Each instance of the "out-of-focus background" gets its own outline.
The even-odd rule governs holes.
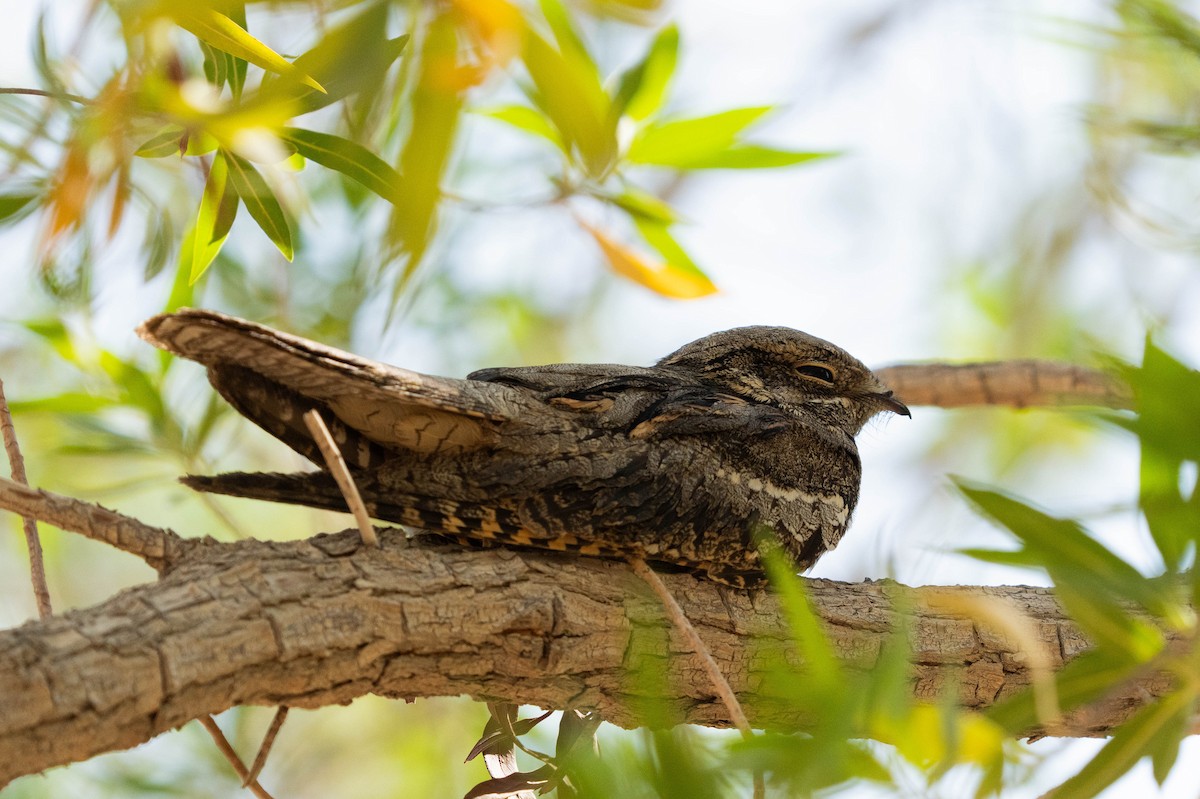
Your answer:
[[[294,536],[346,526],[338,515],[191,496],[173,480],[182,471],[298,467],[282,446],[227,414],[216,417],[199,368],[175,366],[158,416],[135,384],[158,360],[131,330],[175,297],[262,321],[406,367],[458,376],[483,366],[586,360],[646,364],[706,332],[747,324],[785,324],[830,339],[872,366],[902,361],[1046,357],[1097,365],[1108,355],[1136,361],[1148,330],[1187,362],[1200,362],[1200,275],[1195,112],[1200,63],[1186,45],[1153,26],[1160,3],[901,0],[755,3],[686,2],[649,8],[602,2],[569,7],[604,78],[635,63],[666,24],[678,25],[679,59],[662,116],[693,117],[748,106],[775,106],[745,138],[783,150],[837,154],[780,168],[668,170],[630,164],[629,183],[670,203],[680,219],[669,230],[718,292],[679,300],[620,276],[581,220],[633,252],[654,254],[620,206],[586,194],[561,202],[562,156],[552,145],[485,112],[522,102],[523,69],[502,59],[470,89],[442,185],[450,196],[411,276],[384,260],[387,205],[313,164],[271,178],[297,230],[290,264],[243,209],[219,255],[191,290],[178,279],[178,244],[195,218],[205,176],[178,155],[133,164],[136,189],[115,235],[108,236],[109,193],[88,196],[97,220],[48,244],[48,214],[21,211],[0,232],[0,376],[13,403],[31,482],[196,534]],[[948,474],[991,483],[1086,522],[1097,537],[1141,569],[1158,567],[1134,508],[1138,468],[1135,442],[1068,412],[925,409],[872,423],[860,437],[865,473],[860,507],[848,537],[811,574],[845,580],[891,577],[909,584],[1045,583],[1041,573],[986,564],[954,553],[964,547],[1004,547],[1008,538],[972,513],[949,487]],[[263,779],[279,797],[458,797],[484,776],[479,764],[460,765],[485,715],[464,699],[424,700],[407,706],[370,697],[347,707],[292,713]],[[55,91],[94,97],[124,58],[117,12],[136,4],[5,2],[0,86],[46,88],[47,70],[65,81]],[[134,750],[18,782],[4,796],[235,796],[239,791],[204,734],[191,727]],[[78,131],[47,97],[0,96],[1,194],[12,197],[51,178]],[[129,557],[49,530],[43,535],[56,607],[87,606],[153,576]],[[311,4],[250,4],[247,29],[289,58],[310,48],[316,34]],[[1046,741],[1030,746],[1021,766],[1031,772],[1004,795],[1035,797],[1079,768],[1101,743]],[[35,615],[18,521],[6,519],[0,545],[0,627],[17,626]],[[1143,763],[1105,795],[1194,796],[1200,748],[1192,741],[1161,789]],[[404,118],[329,108],[315,115],[324,129],[373,130],[384,151],[406,134]],[[970,776],[929,787],[899,763],[897,786],[845,786],[839,796],[964,795]],[[270,713],[250,708],[221,717],[239,744],[252,748]],[[430,10],[404,6],[387,16],[394,34],[421,30]],[[418,68],[402,59],[378,91],[404,86]],[[193,41],[179,68],[196,71],[202,56]],[[618,746],[628,735],[603,731]]]

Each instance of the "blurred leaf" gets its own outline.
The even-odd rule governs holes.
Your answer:
[[[1056,799],[1088,799],[1095,796],[1125,774],[1145,756],[1150,755],[1154,760],[1155,775],[1161,784],[1177,754],[1179,745],[1191,721],[1196,702],[1195,690],[1177,690],[1144,707],[1116,731],[1108,742],[1079,772],[1053,791]]]
[[[20,193],[0,195],[0,223],[16,221],[22,217],[22,211],[26,210],[32,202],[40,197],[40,193],[29,192],[27,193]]]
[[[795,151],[783,150],[757,145],[740,145],[706,156],[702,156],[676,164],[677,169],[759,169],[784,167],[837,156],[838,152],[806,151]]]
[[[660,110],[664,103],[669,85],[675,69],[678,55],[679,36],[677,27],[672,24],[663,28],[654,39],[642,60],[621,75],[613,102],[614,114],[627,116],[632,119],[639,121],[649,118]]]
[[[1200,523],[1200,510],[1187,501],[1181,493],[1180,483],[1185,462],[1151,447],[1142,446],[1140,459],[1139,502],[1153,540],[1163,559],[1169,573],[1177,573],[1185,567],[1190,545],[1194,545]]]
[[[707,278],[687,268],[668,263],[656,266],[649,263],[637,253],[612,239],[605,233],[579,219],[579,224],[593,236],[614,271],[663,296],[678,299],[692,299],[715,293],[716,288]]]
[[[731,744],[730,766],[748,771],[759,770],[769,772],[775,782],[782,782],[787,788],[782,796],[811,796],[816,792],[853,780],[869,780],[887,784],[890,780],[889,772],[860,741],[798,735],[782,735],[775,733],[767,733]]]
[[[696,280],[710,282],[705,273],[671,234],[669,225],[651,220],[646,216],[634,215],[633,220],[638,230],[649,245],[653,248],[669,263],[675,268],[693,275]]]
[[[1077,598],[1090,603],[1106,603],[1108,610],[1127,616],[1110,597],[1119,597],[1138,603],[1149,612],[1162,616],[1172,615],[1158,585],[1142,575],[1132,566],[1085,533],[1077,522],[1052,517],[1011,497],[958,480],[955,485],[981,512],[1012,532],[1049,573],[1057,586],[1068,591],[1063,600]]]
[[[795,575],[790,565],[776,552],[765,550],[762,555],[771,584],[778,595],[787,619],[792,639],[804,659],[805,681],[811,685],[815,693],[825,695],[834,704],[846,685],[845,675],[819,619],[809,601],[800,578]],[[766,525],[765,531],[755,533],[763,536],[763,540],[772,540],[776,534]]]
[[[677,222],[678,218],[673,208],[667,203],[655,196],[630,185],[618,195],[603,195],[604,199],[620,207],[636,219],[642,220],[664,226],[668,226]]]
[[[266,180],[248,161],[229,151],[222,150],[228,165],[228,184],[237,194],[251,216],[288,261],[292,260],[294,252],[290,227],[286,215]]]
[[[326,32],[313,48],[296,58],[293,65],[298,69],[319,79],[325,92],[303,91],[301,114],[311,112],[364,90],[377,91],[384,79],[385,74],[406,48],[410,37],[406,34],[391,39],[387,38],[389,4],[381,2],[372,2],[367,4],[363,12]]]
[[[254,37],[230,17],[202,4],[178,3],[164,6],[178,25],[212,46],[269,71],[285,75],[294,75],[303,83],[320,92],[326,92],[321,84]]]
[[[60,358],[81,370],[85,369],[85,364],[75,346],[74,339],[61,319],[53,319],[31,320],[23,322],[22,326],[47,342]]]
[[[562,0],[539,0],[539,6],[551,29],[560,52],[580,69],[589,72],[589,79],[599,85],[602,79],[599,69],[591,55],[585,42],[573,23],[566,7]]]
[[[405,192],[392,200],[395,205],[391,223],[391,237],[409,257],[404,277],[410,276],[421,260],[436,225],[438,204],[442,196],[440,183],[452,151],[464,94],[469,85],[458,59],[458,40],[453,19],[448,13],[436,16],[427,29],[421,52],[417,79],[410,103],[411,130],[400,157],[400,171],[405,184]]]
[[[1119,685],[1136,674],[1143,665],[1124,658],[1116,657],[1111,652],[1093,649],[1074,658],[1055,673],[1055,690],[1061,711],[1067,711],[1110,693],[1115,685]],[[985,715],[1014,736],[1026,735],[1052,720],[1039,718],[1035,696],[1032,690],[1026,688],[1019,695],[1002,700],[987,710]]]
[[[190,156],[202,155],[215,151],[219,144],[215,137],[202,130],[189,131],[176,124],[165,127],[161,132],[145,142],[135,152],[136,156],[146,158],[156,158],[185,155]]]
[[[633,139],[626,157],[629,162],[688,169],[693,162],[711,158],[732,146],[742,132],[772,110],[772,106],[757,106],[730,110],[707,116],[654,123],[642,129]]]
[[[616,133],[616,120],[609,117],[609,102],[590,59],[577,55],[573,49],[564,54],[555,49],[533,30],[527,30],[521,56],[537,90],[534,100],[558,130],[569,154],[576,152],[589,177],[598,178],[606,174],[614,162],[617,150]]]
[[[1145,342],[1142,367],[1125,367],[1121,372],[1136,394],[1137,418],[1113,414],[1104,417],[1136,433],[1144,445],[1181,460],[1200,461],[1200,430],[1193,420],[1200,418],[1200,372],[1190,368],[1159,347],[1148,337]]]
[[[1136,662],[1145,662],[1161,651],[1165,643],[1162,633],[1147,622],[1132,616],[1128,610],[1103,591],[1092,590],[1092,581],[1060,581],[1056,576],[1055,595],[1065,608],[1070,616],[1098,646],[1111,653],[1117,653]],[[1085,587],[1081,582],[1090,584]]]
[[[204,40],[198,40],[203,57],[202,67],[206,79],[219,90],[224,87],[228,79],[228,72],[227,53],[214,47]]]
[[[558,132],[547,118],[534,109],[524,106],[512,104],[483,110],[477,112],[484,115],[504,122],[512,126],[546,139],[559,148],[563,148],[562,139]]]
[[[280,136],[281,140],[292,145],[300,155],[355,180],[384,199],[394,203],[402,192],[402,177],[394,168],[366,148],[351,140],[335,135],[297,128],[282,129]]]
[[[42,412],[68,414],[93,414],[116,404],[112,398],[76,392],[66,392],[61,394],[29,400],[9,402],[10,409],[15,413]]]

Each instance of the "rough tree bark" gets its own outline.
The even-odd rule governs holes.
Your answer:
[[[665,672],[677,721],[724,726],[729,720],[692,654],[664,620],[662,606],[625,564],[549,553],[477,550],[404,539],[401,530],[383,530],[381,548],[365,548],[354,531],[291,542],[184,540],[167,531],[96,522],[89,506],[0,480],[0,506],[19,508],[138,553],[161,568],[161,580],[123,592],[101,605],[0,632],[0,786],[18,776],[134,745],[201,716],[244,704],[314,707],[347,702],[366,693],[401,698],[463,694],[554,707],[596,707],[605,719],[624,726],[637,724],[638,670],[647,665]],[[903,606],[912,629],[915,694],[933,699],[948,681],[959,681],[962,703],[983,708],[1029,684],[1031,654],[1003,635],[945,610],[962,597],[997,596],[1028,617],[1050,665],[1056,668],[1089,645],[1045,589],[1021,587],[908,588],[888,581],[851,584],[809,579],[807,587],[839,653],[867,669],[877,656]],[[792,730],[805,722],[762,694],[764,671],[781,657],[798,667],[803,659],[791,648],[776,598],[765,592],[750,596],[684,575],[666,575],[669,584],[744,703],[753,725]],[[1149,679],[1068,720],[1058,734],[1103,735],[1143,702],[1170,689],[1166,680]]]

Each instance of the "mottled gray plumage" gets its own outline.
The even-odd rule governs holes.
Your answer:
[[[868,419],[883,410],[909,413],[859,360],[823,340],[782,327],[743,327],[698,339],[648,368],[603,364],[572,364],[480,370],[464,380],[429,376],[377,363],[252,323],[206,311],[186,310],[148,320],[138,331],[149,343],[207,365],[211,382],[238,411],[318,465],[324,463],[300,416],[316,407],[334,434],[372,516],[461,538],[619,557],[635,556],[686,568],[727,584],[748,585],[762,579],[757,531],[767,529],[798,568],[806,569],[841,539],[859,495],[860,465],[854,438]],[[234,474],[184,479],[200,490],[343,510],[345,501],[330,474],[320,471],[300,474]]]

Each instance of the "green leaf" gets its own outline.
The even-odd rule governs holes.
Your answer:
[[[677,222],[678,218],[673,208],[661,199],[634,186],[628,186],[620,194],[612,195],[601,195],[603,199],[623,209],[635,219],[639,219],[662,226],[668,226]]]
[[[1168,606],[1158,585],[1142,575],[1132,566],[1086,534],[1076,521],[1052,517],[1011,497],[957,480],[956,486],[981,512],[1012,532],[1050,574],[1057,586],[1072,589],[1082,597],[1090,597],[1093,602],[1105,601],[1109,597],[1119,597],[1141,604],[1147,611],[1160,615],[1168,614]]]
[[[730,110],[702,117],[659,122],[642,129],[632,142],[625,158],[632,163],[637,163],[684,168],[694,161],[710,158],[731,147],[741,133],[772,110],[772,106],[757,106]]]
[[[646,242],[660,254],[667,263],[696,277],[709,281],[710,279],[672,235],[667,224],[655,221],[645,216],[634,216],[633,221]]]
[[[111,398],[90,394],[66,392],[61,394],[29,400],[10,402],[9,406],[13,413],[41,412],[67,414],[93,414],[117,404]]]
[[[1054,675],[1056,693],[1060,709],[1067,711],[1110,693],[1114,685],[1120,684],[1135,674],[1143,665],[1094,649],[1075,657]],[[1036,701],[1032,690],[1026,689],[1016,696],[1001,701],[987,710],[985,715],[1001,726],[1012,736],[1025,735],[1048,720],[1038,718]]]
[[[706,156],[699,157],[689,160],[681,159],[674,166],[681,169],[756,169],[777,168],[795,165],[837,156],[840,153],[829,151],[793,151],[777,149],[758,145],[740,145]]]
[[[404,178],[405,192],[391,200],[395,205],[389,232],[391,241],[409,256],[404,278],[411,275],[420,262],[436,227],[438,205],[442,196],[440,184],[453,148],[466,85],[457,85],[447,75],[459,66],[456,24],[449,12],[442,12],[430,23],[423,43],[416,82],[410,99],[409,116],[411,122],[410,133],[400,156],[400,173]],[[403,280],[397,283],[397,291],[403,284]]]
[[[353,179],[386,200],[394,203],[402,192],[402,177],[392,166],[358,143],[343,137],[304,129],[287,127],[280,132],[280,139],[292,145],[301,156]]]
[[[639,121],[645,120],[659,111],[665,102],[668,87],[677,63],[679,39],[678,28],[673,23],[663,28],[655,38],[641,61],[622,74],[613,102],[614,113]]]
[[[20,218],[21,213],[35,200],[40,197],[41,193],[28,192],[0,195],[0,222],[15,221]]]
[[[204,40],[199,40],[200,49],[203,55],[203,63],[202,67],[207,81],[219,91],[225,86],[228,77],[226,53],[215,48]]]
[[[777,592],[788,622],[792,638],[799,652],[803,653],[805,665],[805,680],[810,681],[815,692],[828,695],[831,701],[842,693],[846,685],[845,676],[819,618],[810,603],[801,582],[785,559],[778,553],[768,548],[762,550],[762,557],[773,588]],[[768,527],[760,533],[769,540],[775,536],[774,532]]]
[[[177,125],[171,125],[142,144],[135,152],[136,156],[146,158],[157,158],[180,154],[186,145],[182,145],[185,133],[183,128]]]
[[[238,196],[228,179],[229,170],[227,159],[223,153],[218,153],[213,160],[199,206],[195,223],[187,235],[180,253],[180,269],[187,269],[189,283],[194,284],[210,266],[223,245],[237,211]]]
[[[678,299],[693,299],[714,294],[717,289],[710,279],[691,264],[676,264],[669,261],[659,264],[648,261],[638,253],[601,230],[579,219],[579,224],[592,235],[614,271],[663,296]]]
[[[1095,796],[1125,774],[1145,756],[1150,755],[1154,758],[1155,775],[1161,785],[1177,755],[1179,744],[1187,730],[1196,702],[1196,696],[1193,690],[1177,690],[1144,707],[1116,731],[1106,745],[1075,775],[1053,791],[1055,799],[1088,799]]]
[[[610,105],[591,61],[559,52],[534,31],[530,30],[525,34],[522,58],[537,90],[533,98],[558,130],[568,155],[576,154],[590,177],[597,178],[604,176],[613,164],[617,153],[616,120],[609,117]]]
[[[1190,545],[1195,542],[1196,529],[1200,524],[1200,512],[1180,494],[1180,483],[1184,461],[1150,446],[1142,446],[1140,459],[1139,502],[1153,540],[1169,573],[1177,573],[1184,568]]]
[[[582,37],[572,22],[565,5],[559,0],[539,0],[540,7],[551,29],[560,52],[580,69],[588,72],[591,80],[598,85],[603,81],[599,69],[590,54],[587,46]]]
[[[303,83],[320,92],[326,91],[314,78],[300,70],[266,45],[251,35],[240,25],[228,16],[202,4],[178,3],[170,6],[172,16],[178,25],[213,47],[267,70],[284,75],[293,75]]]
[[[506,123],[512,126],[546,139],[560,149],[564,148],[562,138],[547,117],[536,110],[527,106],[513,104],[482,110],[478,113]]]
[[[1122,374],[1134,390],[1138,414],[1136,418],[1107,417],[1138,435],[1143,445],[1151,447],[1181,460],[1200,461],[1200,426],[1194,423],[1200,416],[1200,373],[1184,364],[1156,345],[1147,336],[1141,368],[1126,367]]]
[[[294,256],[294,252],[290,227],[285,213],[266,180],[247,160],[227,150],[222,150],[228,165],[228,184],[237,194],[251,216],[289,262]]]
[[[403,52],[410,38],[407,34],[392,38],[387,38],[389,5],[382,2],[368,3],[363,12],[325,33],[313,48],[296,58],[293,65],[304,73],[315,76],[325,88],[324,93],[302,89],[302,108],[298,113],[308,113],[365,90],[378,92],[387,72]]]

